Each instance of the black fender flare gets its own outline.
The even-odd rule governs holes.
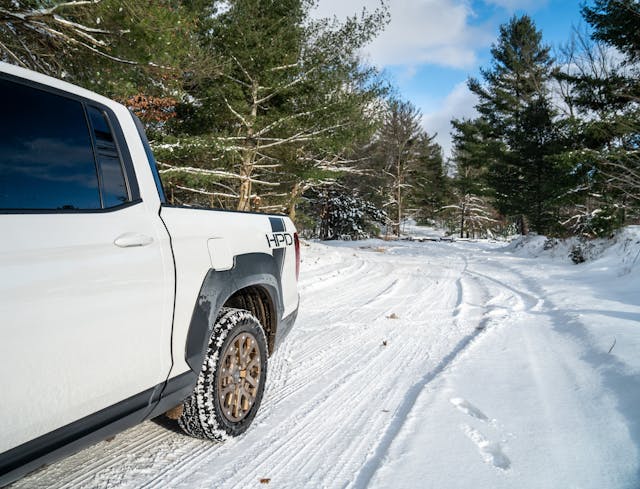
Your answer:
[[[272,255],[264,253],[250,253],[236,256],[234,260],[234,267],[226,271],[209,270],[203,282],[192,316],[186,340],[185,360],[193,372],[199,374],[218,313],[225,303],[235,292],[250,286],[259,286],[265,289],[270,296],[276,310],[277,322],[280,323],[284,309],[282,297],[281,268]]]

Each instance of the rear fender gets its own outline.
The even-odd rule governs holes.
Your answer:
[[[226,271],[209,270],[203,282],[192,317],[187,337],[185,354],[187,363],[193,372],[199,373],[206,353],[209,339],[219,311],[234,293],[246,287],[259,285],[266,290],[276,308],[277,322],[280,323],[284,309],[282,298],[280,267],[272,255],[261,253],[251,253],[236,256],[234,267]]]

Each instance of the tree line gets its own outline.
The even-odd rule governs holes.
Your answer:
[[[578,234],[588,236],[605,236],[621,226],[638,222],[640,207],[640,161],[638,157],[640,138],[640,70],[640,37],[637,27],[640,23],[640,5],[635,0],[595,0],[592,5],[582,6],[582,15],[590,29],[575,30],[570,40],[557,48],[555,56],[542,40],[542,35],[529,16],[514,17],[501,27],[498,39],[491,48],[492,64],[481,70],[480,79],[469,79],[468,86],[478,97],[478,118],[454,121],[454,160],[457,171],[454,186],[462,233],[465,220],[469,221],[467,232],[475,227],[490,229],[506,225],[523,234],[529,231],[554,235]]]
[[[446,161],[440,146],[423,128],[419,109],[399,96],[377,68],[364,63],[359,54],[385,28],[390,16],[385,6],[344,19],[313,17],[314,0],[163,0],[131,2],[120,0],[13,0],[0,3],[0,59],[62,78],[117,99],[131,108],[145,124],[171,203],[289,214],[306,235],[330,239],[344,237],[357,238],[382,232],[399,236],[407,216],[425,223],[436,223],[461,236],[526,233],[605,235],[618,227],[638,221],[640,186],[638,113],[640,44],[640,8],[635,0],[597,0],[581,9],[589,30],[577,32],[553,53],[528,15],[516,16],[502,26],[491,51],[492,60],[468,86],[477,96],[477,118],[453,121],[453,153]]]

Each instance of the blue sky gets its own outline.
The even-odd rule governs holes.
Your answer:
[[[478,76],[480,67],[490,65],[490,47],[497,37],[500,24],[507,22],[512,15],[526,13],[531,16],[543,35],[544,42],[554,47],[568,40],[573,26],[584,24],[580,15],[582,0],[387,0],[392,20],[388,27],[364,52],[369,62],[378,66],[397,88],[400,96],[413,102],[423,112],[423,125],[430,134],[438,133],[437,139],[448,156],[450,149],[450,118],[473,117],[475,99],[465,86],[468,76]],[[379,4],[379,0],[320,0],[315,15],[344,17],[360,11],[365,7],[371,10]]]

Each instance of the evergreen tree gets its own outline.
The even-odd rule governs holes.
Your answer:
[[[638,28],[640,20],[640,6],[637,0],[595,0],[592,7],[584,6],[582,12],[584,18],[594,30],[593,35],[594,39],[600,40],[615,47],[626,55],[628,62],[633,63],[640,61],[640,32]]]
[[[391,226],[396,237],[400,235],[402,221],[405,215],[406,199],[409,189],[412,188],[413,178],[419,162],[421,140],[424,136],[424,131],[421,126],[421,113],[411,102],[391,99],[385,112],[383,122],[377,136],[376,144],[383,173],[386,177],[383,182],[386,199],[385,206],[391,209],[387,211],[391,221]]]
[[[4,61],[67,80],[111,97],[126,98],[150,87],[159,95],[175,86],[175,80],[181,76],[180,69],[191,60],[191,32],[197,22],[190,5],[198,2],[180,2],[165,0],[144,3],[121,0],[81,1],[46,0],[4,1],[0,8],[0,59]]]
[[[452,184],[453,190],[452,203],[442,208],[446,212],[453,215],[451,229],[457,229],[460,237],[469,236],[475,237],[486,233],[489,227],[496,222],[492,217],[495,213],[489,202],[492,194],[487,182],[489,164],[491,157],[491,142],[487,142],[485,135],[489,129],[483,119],[474,120],[452,120],[455,131],[453,135],[453,150],[452,161],[455,166],[455,174]]]
[[[571,62],[558,69],[556,77],[570,86],[566,97],[575,109],[575,115],[563,121],[572,143],[562,157],[574,168],[579,183],[572,194],[574,205],[566,221],[576,231],[589,235],[606,235],[626,222],[634,222],[640,214],[640,110],[637,105],[640,100],[640,39],[636,26],[640,18],[640,8],[637,2],[623,0],[619,1],[597,0],[592,7],[583,7],[583,15],[592,28],[591,39],[579,32],[566,50]],[[623,60],[612,48],[619,50],[624,56]]]
[[[370,132],[375,118],[366,116],[365,112],[382,90],[375,70],[362,68],[357,51],[385,25],[386,11],[382,10],[348,19],[342,23],[326,21],[311,21],[308,14],[313,2],[305,0],[235,0],[219,3],[226,8],[209,13],[201,31],[203,49],[221,63],[219,73],[200,77],[197,70],[184,86],[189,95],[177,109],[177,117],[171,122],[170,129],[179,140],[165,137],[164,144],[158,145],[159,158],[165,165],[161,171],[170,176],[174,187],[192,193],[181,197],[189,201],[194,193],[220,200],[219,204],[239,209],[286,210],[293,216],[296,202],[305,189],[315,182],[333,178],[348,166],[350,152],[363,133]]]
[[[611,187],[622,194],[618,204],[632,215],[625,218],[638,218],[640,203],[640,36],[638,28],[640,21],[640,4],[633,0],[596,0],[593,7],[583,7],[583,16],[593,29],[592,37],[616,48],[625,55],[623,61],[602,80],[607,87],[604,99],[608,112],[607,117],[602,118],[594,124],[587,124],[588,129],[600,137],[601,146],[589,156],[600,160],[601,170],[607,178]]]
[[[406,200],[407,204],[407,212],[413,215],[416,220],[423,223],[432,222],[439,217],[438,213],[449,197],[449,180],[446,174],[442,149],[440,145],[434,141],[435,137],[423,133],[418,140],[418,155],[412,178],[412,186],[409,190]]]
[[[514,17],[506,24],[501,26],[499,38],[491,50],[493,61],[490,68],[481,70],[483,83],[476,79],[469,79],[469,88],[479,96],[479,102],[476,107],[480,115],[487,145],[484,152],[488,157],[489,166],[488,181],[495,193],[495,205],[503,215],[516,217],[520,222],[520,231],[526,234],[525,216],[535,231],[544,232],[552,228],[557,218],[557,197],[567,184],[566,171],[553,156],[560,150],[553,120],[555,115],[550,99],[549,90],[552,62],[548,47],[542,44],[542,36],[528,16]]]

